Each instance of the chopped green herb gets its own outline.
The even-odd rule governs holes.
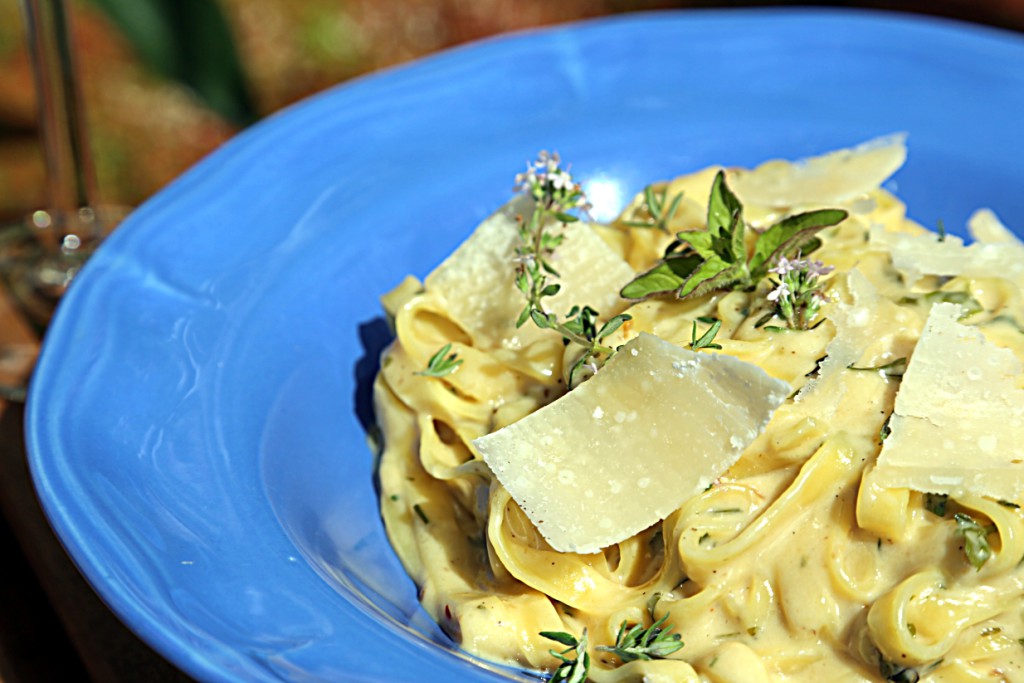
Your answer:
[[[891,431],[890,422],[892,417],[891,413],[886,419],[882,425],[879,432],[879,441],[884,442],[886,438],[890,437]]]
[[[978,571],[992,555],[992,551],[987,539],[986,529],[970,516],[963,513],[957,513],[953,516],[957,524],[956,535],[964,539],[964,553],[969,563]]]
[[[1014,509],[1020,509],[1020,505],[1010,501],[1001,499],[997,501],[999,505],[1009,508]]]
[[[635,625],[627,630],[627,622],[623,621],[620,625],[614,646],[597,646],[597,650],[609,652],[618,656],[623,663],[638,660],[648,660],[664,658],[682,648],[684,645],[679,634],[670,634],[672,626],[662,627],[668,616],[667,614],[644,630],[640,625]]]
[[[917,632],[916,627],[913,623],[907,623],[907,629],[911,636],[916,636]]]
[[[437,351],[429,360],[426,369],[414,374],[431,377],[443,377],[452,373],[463,363],[463,359],[458,359],[457,353],[450,353],[452,346],[451,342],[447,344]]]
[[[943,219],[937,219],[937,242],[946,242],[947,233],[945,225]]]
[[[869,367],[857,367],[851,364],[847,369],[857,371],[880,372],[886,377],[902,377],[905,373],[908,363],[908,358],[902,357],[888,363]]]
[[[563,632],[554,632],[548,631],[540,632],[540,636],[566,646],[566,649],[561,651],[549,650],[550,654],[561,661],[550,679],[550,683],[585,683],[588,677],[590,664],[590,656],[587,650],[587,632],[584,628],[582,636],[577,640],[573,635]],[[571,652],[574,657],[568,657]]]
[[[413,505],[413,510],[424,524],[429,524],[430,522],[429,518],[423,510],[419,503]]]
[[[949,498],[947,494],[926,493],[923,498],[924,504],[927,510],[939,517],[943,517],[947,514],[948,500]]]

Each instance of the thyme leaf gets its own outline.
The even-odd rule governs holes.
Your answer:
[[[430,377],[444,377],[454,372],[464,361],[458,358],[457,353],[450,353],[452,347],[452,343],[447,343],[431,356],[425,369],[414,374]]]
[[[721,320],[715,320],[704,334],[699,338],[697,338],[697,324],[695,320],[692,326],[690,347],[694,352],[704,348],[711,349],[722,349],[721,345],[713,342],[722,325]]]
[[[585,628],[582,635],[578,640],[570,633],[546,631],[540,632],[540,636],[566,646],[566,649],[559,652],[553,649],[549,650],[550,654],[561,662],[550,678],[550,683],[585,683],[589,674],[590,656],[587,650],[587,633]],[[570,652],[575,656],[569,657]]]
[[[857,367],[851,364],[846,369],[857,371],[880,372],[886,377],[902,377],[905,373],[908,362],[908,358],[902,357],[885,364],[868,367]]]

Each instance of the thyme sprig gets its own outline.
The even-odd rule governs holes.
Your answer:
[[[557,278],[559,274],[551,261],[555,250],[564,240],[564,233],[555,231],[579,219],[572,211],[586,211],[591,207],[580,185],[574,181],[567,169],[561,168],[560,156],[542,151],[536,161],[529,164],[526,172],[516,176],[517,189],[526,192],[534,199],[535,207],[530,216],[520,221],[519,230],[520,243],[516,248],[517,275],[515,285],[527,300],[516,321],[517,328],[531,320],[538,328],[555,330],[567,341],[583,347],[583,353],[570,368],[568,380],[570,389],[580,380],[585,369],[596,371],[599,363],[606,361],[614,355],[616,349],[602,342],[632,316],[625,314],[615,316],[598,327],[598,311],[587,305],[574,305],[563,318],[548,310],[543,300],[558,293],[562,287],[548,278]]]
[[[635,220],[623,221],[623,225],[636,228],[652,228],[670,234],[668,225],[677,213],[683,198],[683,193],[676,193],[666,206],[668,186],[664,185],[660,190],[655,190],[653,185],[649,185],[644,188],[644,201],[641,207],[648,216],[647,220]]]
[[[681,635],[677,633],[670,633],[672,626],[662,627],[668,616],[667,614],[647,628],[643,628],[639,625],[635,625],[627,630],[628,623],[624,620],[620,625],[614,646],[597,646],[597,650],[609,652],[618,656],[623,663],[639,660],[648,660],[664,658],[682,648],[684,644],[681,640]]]
[[[425,369],[414,374],[423,376],[440,378],[448,375],[455,371],[464,361],[458,358],[457,353],[450,353],[452,347],[452,343],[447,343],[431,356]]]
[[[588,678],[590,663],[590,656],[587,650],[588,644],[587,632],[585,628],[582,635],[579,639],[569,633],[548,631],[540,632],[540,636],[567,646],[564,650],[560,652],[553,649],[548,650],[550,654],[561,662],[550,678],[550,683],[584,683]],[[569,658],[570,652],[575,656]]]
[[[822,229],[839,223],[847,217],[847,212],[839,209],[822,209],[786,217],[757,235],[752,253],[747,254],[746,239],[747,226],[742,216],[743,206],[727,185],[724,171],[719,171],[714,180],[709,199],[707,225],[704,230],[679,232],[661,260],[651,269],[637,277],[623,288],[621,295],[629,299],[645,299],[657,296],[673,295],[679,299],[699,297],[709,292],[724,289],[751,289],[766,276],[780,258],[809,253],[816,242],[815,234]]]

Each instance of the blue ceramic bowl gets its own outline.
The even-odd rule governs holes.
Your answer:
[[[958,226],[975,207],[990,205],[1011,225],[1024,226],[1024,133],[1024,41],[1020,36],[942,21],[872,13],[803,10],[696,12],[629,16],[490,40],[339,87],[272,117],[233,140],[136,211],[76,279],[49,332],[30,393],[27,429],[31,464],[46,511],[71,555],[105,601],[139,635],[185,672],[207,681],[493,681],[529,675],[480,666],[458,652],[418,608],[415,589],[388,545],[378,511],[364,426],[372,419],[368,389],[387,335],[376,299],[409,272],[423,276],[509,195],[513,177],[540,148],[557,149],[593,192],[599,215],[613,212],[646,183],[713,163],[740,164],[813,154],[900,130],[909,133],[910,158],[893,182],[918,221]]]

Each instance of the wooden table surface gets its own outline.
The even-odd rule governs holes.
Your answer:
[[[26,461],[23,433],[24,406],[0,400],[0,556],[3,560],[4,578],[0,582],[0,683],[17,683],[61,681],[132,682],[181,682],[191,680],[139,640],[106,607],[81,576],[49,526],[34,491]],[[22,382],[30,370],[39,344],[20,319],[4,291],[0,289],[0,385]]]

